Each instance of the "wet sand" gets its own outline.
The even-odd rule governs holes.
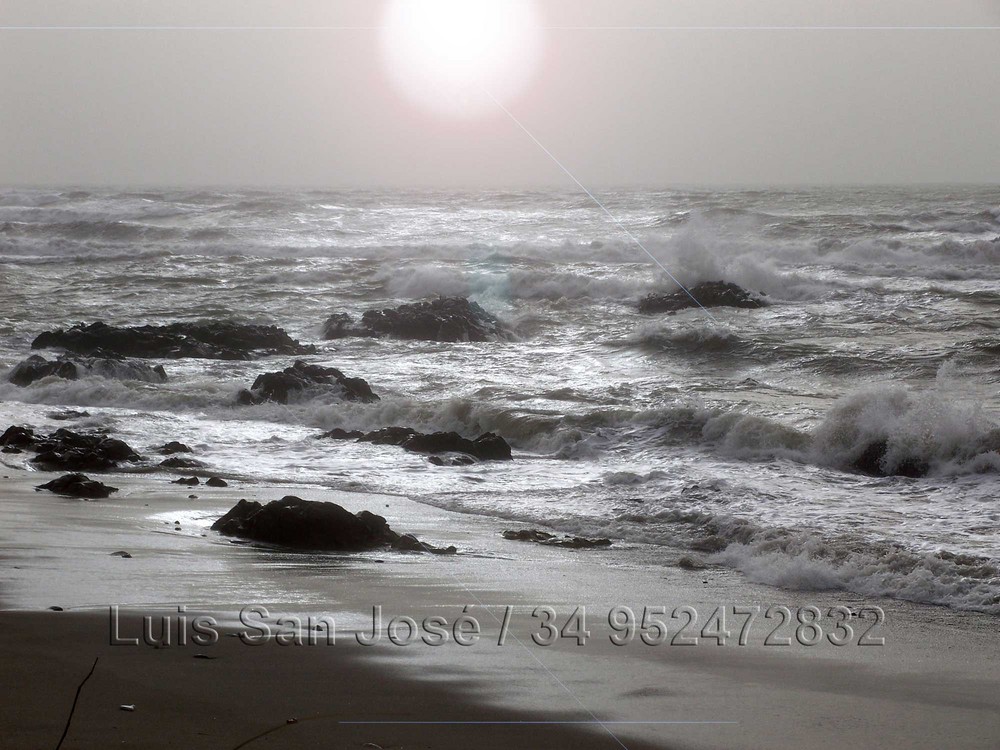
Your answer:
[[[498,532],[516,524],[441,511],[398,497],[250,485],[217,489],[176,487],[163,476],[114,475],[103,479],[123,491],[107,500],[85,502],[32,490],[53,475],[4,469],[0,487],[0,598],[0,659],[5,677],[0,688],[0,735],[3,748],[55,747],[78,685],[98,657],[95,675],[84,685],[64,748],[109,746],[218,748],[253,747],[417,747],[838,748],[862,744],[904,748],[995,748],[1000,740],[1000,631],[995,617],[834,592],[790,592],[754,585],[726,569],[684,570],[663,563],[663,550],[643,544],[592,551],[554,549],[504,540]],[[205,528],[241,497],[270,500],[288,494],[337,501],[354,511],[366,507],[387,516],[392,526],[437,544],[456,544],[461,554],[449,557],[381,552],[342,556],[305,554],[234,544]],[[848,608],[855,635],[846,646],[804,645],[791,624],[778,632],[792,644],[765,646],[763,641],[775,623],[758,616],[744,645],[738,644],[742,619],[730,619],[725,646],[699,632],[718,606]],[[671,637],[683,623],[669,612],[688,605],[698,612],[698,645],[644,644],[638,634],[624,646],[613,645],[607,614],[614,606],[664,606]],[[423,643],[392,644],[387,629],[374,647],[357,643],[381,604],[384,622],[404,614],[419,624],[436,615],[451,627],[464,614],[474,617],[482,632],[471,645]],[[327,615],[336,620],[337,643],[282,644],[306,633],[289,624],[252,646],[261,618],[237,611],[250,605],[267,607],[271,626],[281,615]],[[551,606],[561,628],[577,607],[585,607],[589,636],[581,646],[570,629],[550,645],[537,645],[542,619],[531,615],[541,605]],[[145,643],[140,616],[169,616],[174,627],[170,645]],[[215,617],[219,639],[201,646],[191,640],[190,622],[205,612]],[[111,605],[121,606],[117,636],[141,640],[138,645],[111,645]],[[858,646],[859,633],[872,626],[885,645]],[[177,643],[178,606],[186,607],[188,642]],[[880,626],[866,609],[876,606],[886,613]],[[158,618],[149,641],[161,640]]]

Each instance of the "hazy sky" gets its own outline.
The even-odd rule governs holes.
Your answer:
[[[417,107],[390,84],[376,30],[20,30],[0,29],[0,183],[13,184],[416,186],[522,186],[567,184],[563,174],[500,110],[476,120],[454,119]],[[1000,176],[1000,30],[691,30],[546,28],[536,75],[507,106],[538,138],[588,185],[621,185],[957,182],[996,182]],[[1000,26],[999,0],[536,0],[545,26]],[[380,0],[0,0],[0,25],[379,26],[382,15]]]

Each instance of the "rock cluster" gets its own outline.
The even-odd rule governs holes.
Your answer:
[[[45,437],[37,437],[30,428],[11,426],[0,437],[0,446],[31,449],[37,453],[31,462],[46,470],[87,471],[100,471],[114,468],[123,462],[137,461],[141,458],[127,443],[100,433],[80,433],[61,428]]]
[[[302,355],[315,353],[315,347],[301,344],[292,338],[281,328],[274,326],[243,324],[224,321],[206,321],[177,323],[157,326],[150,325],[127,327],[110,326],[103,322],[84,324],[42,333],[32,343],[33,349],[56,348],[84,355],[99,353],[103,356],[110,354],[126,357],[175,359],[191,357],[232,360],[249,360],[256,354]]]

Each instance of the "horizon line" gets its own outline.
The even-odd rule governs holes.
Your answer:
[[[587,25],[548,25],[535,28],[550,31],[1000,31],[1000,26],[915,26],[889,25],[873,26],[831,25],[765,25],[719,26],[703,25],[605,26]],[[372,31],[383,30],[385,26],[353,25],[328,25],[312,26],[290,25],[259,26],[241,25],[94,25],[90,26],[48,25],[9,25],[0,27],[0,31]]]

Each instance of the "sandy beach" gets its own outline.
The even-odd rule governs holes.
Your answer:
[[[109,500],[81,501],[31,489],[47,475],[5,469],[0,505],[4,566],[1,659],[6,666],[1,731],[5,748],[55,746],[79,684],[97,657],[95,674],[84,686],[64,747],[106,747],[111,743],[142,747],[303,747],[537,747],[719,748],[830,747],[878,741],[891,748],[993,748],[1000,729],[1000,680],[994,668],[999,648],[994,617],[838,593],[795,593],[751,584],[725,568],[694,570],[648,564],[657,550],[637,543],[604,550],[553,549],[502,539],[503,521],[440,511],[396,496],[307,492],[354,510],[378,504],[393,526],[460,549],[455,557],[400,553],[306,554],[233,543],[206,528],[240,497],[274,499],[297,490],[289,487],[235,486],[189,493],[159,476],[112,475],[105,480],[122,490]],[[741,619],[729,618],[723,645],[702,631],[709,615],[719,607],[851,608],[853,641],[838,647],[784,627],[790,645],[763,645],[776,620],[755,619],[740,646]],[[671,639],[684,622],[669,613],[686,605],[698,613],[696,644],[658,643],[653,628],[620,645],[628,632],[612,630],[607,615],[616,607],[664,607]],[[464,613],[478,623],[471,643],[437,642],[422,628],[428,617],[441,617],[449,632]],[[587,638],[569,628],[548,643],[535,608],[551,606],[561,630],[578,607],[585,610]],[[192,626],[198,616],[211,617],[216,641],[199,646]],[[310,642],[310,616],[335,620],[335,644],[320,630]],[[373,646],[358,643],[372,629],[375,606],[382,606],[382,636]],[[858,646],[859,633],[870,625],[883,645]],[[410,639],[409,626],[390,619],[410,616],[421,636]],[[886,613],[880,625],[863,609],[878,606]],[[162,641],[164,615],[172,635],[169,646]],[[155,616],[146,638],[142,616]]]

